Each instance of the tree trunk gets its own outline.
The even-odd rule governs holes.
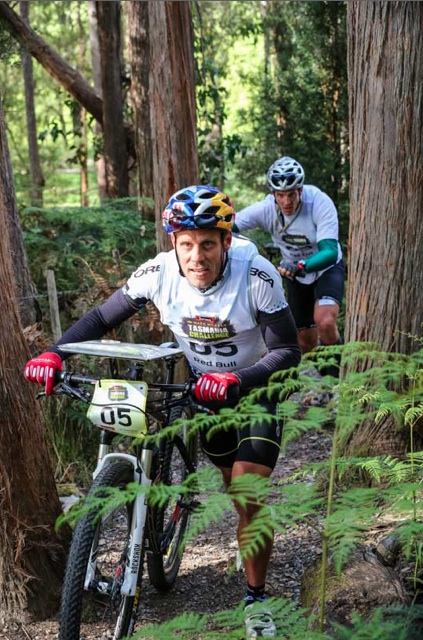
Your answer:
[[[0,109],[0,223],[3,230],[0,240],[0,291],[2,312],[0,316],[0,372],[2,383],[0,387],[0,430],[2,435],[0,442],[0,612],[3,617],[21,620],[46,617],[54,612],[57,607],[66,557],[65,544],[68,540],[68,529],[62,529],[57,535],[54,531],[54,526],[61,509],[54,482],[40,411],[34,397],[33,389],[24,381],[22,373],[28,354],[23,334],[20,330],[9,239],[8,209],[14,200],[13,186],[3,117]]]
[[[78,159],[80,166],[81,173],[80,188],[81,196],[80,201],[82,207],[89,207],[88,197],[89,185],[88,160],[87,119],[87,115],[86,111],[82,106],[78,105],[77,114],[74,114],[74,131],[80,139],[80,142],[77,149]],[[78,61],[82,65],[85,57],[85,49],[86,45],[84,35],[84,31],[81,16],[80,6],[78,4],[77,17],[77,22],[80,34],[79,39]]]
[[[13,262],[13,274],[12,278],[17,287],[18,303],[21,327],[25,327],[35,323],[41,321],[41,311],[36,298],[36,292],[30,276],[20,220],[13,189],[5,189],[5,185],[13,185],[13,178],[4,124],[2,118],[0,129],[0,157],[5,159],[2,163],[2,174],[0,182],[0,196],[5,207],[9,248]],[[1,94],[0,96],[0,107],[1,105]]]
[[[29,156],[29,172],[31,177],[30,202],[32,206],[43,207],[43,188],[45,183],[41,167],[38,144],[34,99],[34,86],[32,60],[31,56],[24,47],[21,51],[22,70],[24,81],[24,86],[26,110],[28,144]],[[21,0],[20,7],[22,19],[29,25],[29,2],[26,0]]]
[[[93,90],[85,78],[69,65],[40,37],[12,10],[7,2],[0,2],[0,19],[4,20],[5,24],[12,34],[59,84],[67,90],[98,122],[102,123],[103,117],[103,104],[101,99]]]
[[[196,132],[196,116],[195,83],[192,28],[190,2],[159,2],[149,1],[148,6],[148,19],[150,43],[149,76],[151,142],[153,159],[154,195],[158,250],[169,248],[168,240],[162,230],[161,221],[161,213],[171,194],[181,188],[197,183],[199,174]]]
[[[423,207],[423,146],[422,142],[423,116],[421,89],[423,82],[423,4],[412,2],[391,3],[381,2],[352,2],[348,4],[349,24],[351,176],[351,208],[350,212],[348,310],[346,317],[346,334],[349,341],[377,341],[386,350],[407,353],[418,347],[406,334],[420,335],[423,315],[423,271],[422,267]]]
[[[102,98],[101,79],[101,71],[100,52],[98,36],[98,30],[96,6],[95,0],[88,0],[88,12],[89,24],[90,42],[92,66],[92,73],[94,81],[94,87],[97,94]],[[103,201],[107,196],[106,176],[104,155],[100,152],[95,160],[96,164],[97,179],[100,201]],[[96,121],[94,128],[94,132],[97,137],[102,137],[103,133],[101,125]]]
[[[127,19],[127,25],[129,49],[129,56],[131,68],[131,101],[134,112],[135,143],[138,160],[138,173],[139,195],[142,199],[154,199],[152,143],[150,120],[150,106],[149,83],[150,72],[149,31],[149,2],[130,1],[125,3]],[[146,220],[154,221],[154,209],[145,201],[141,201],[141,213]]]
[[[123,113],[121,53],[120,36],[120,0],[113,0],[108,2],[96,2],[101,66],[101,75],[103,102],[103,122],[107,188],[107,196],[111,198],[127,197],[129,193],[128,158],[127,154]]]
[[[350,132],[351,150],[351,197],[347,309],[345,334],[348,341],[378,342],[384,351],[409,354],[418,349],[420,343],[409,336],[421,336],[421,324],[423,316],[423,271],[422,267],[423,207],[422,180],[423,176],[422,111],[421,88],[423,84],[423,3],[413,2],[348,2]],[[403,452],[404,438],[391,419],[378,425],[369,425],[355,435],[348,451],[354,452],[355,445],[367,441],[370,454]],[[391,444],[386,452],[386,441]]]

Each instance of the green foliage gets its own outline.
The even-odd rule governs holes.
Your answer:
[[[86,418],[86,408],[72,402],[67,398],[54,398],[53,402],[42,405],[44,420],[47,431],[47,438],[51,452],[51,457],[54,467],[54,475],[57,482],[70,481],[74,482],[79,486],[89,486],[92,480],[92,469],[97,457],[98,447],[98,434],[92,425]]]
[[[0,21],[0,61],[4,61],[10,64],[14,56],[15,56],[19,49],[18,45],[15,39],[11,36],[10,32],[6,29],[4,23]]]
[[[283,599],[269,600],[281,637],[306,638],[376,638],[403,637],[417,611],[414,607],[406,610],[384,609],[374,611],[371,618],[365,620],[355,616],[348,627],[333,624],[333,633],[324,633],[326,568],[330,557],[337,574],[341,573],[353,550],[385,516],[397,523],[393,528],[400,540],[404,558],[415,563],[414,589],[420,589],[418,575],[423,559],[423,526],[421,505],[423,472],[423,452],[412,449],[405,456],[346,457],[341,446],[370,420],[375,424],[388,417],[411,431],[415,428],[423,397],[421,366],[423,351],[407,356],[384,353],[376,344],[355,344],[338,347],[349,367],[334,390],[331,377],[319,379],[309,374],[313,358],[319,367],[323,356],[319,350],[302,364],[300,370],[274,375],[267,389],[255,390],[234,409],[225,409],[217,415],[198,414],[189,423],[190,434],[200,429],[237,428],[258,413],[257,402],[264,397],[278,399],[278,413],[285,426],[285,438],[292,439],[307,431],[319,431],[332,438],[332,455],[329,461],[311,463],[277,486],[269,479],[248,475],[236,478],[229,489],[223,493],[220,473],[212,467],[201,468],[196,474],[188,476],[181,486],[154,485],[148,489],[130,484],[125,493],[113,488],[74,509],[64,518],[72,522],[90,508],[104,514],[110,506],[130,501],[138,491],[146,491],[149,501],[159,505],[178,495],[197,491],[201,496],[201,505],[193,513],[187,535],[192,541],[238,503],[243,509],[255,506],[255,516],[244,532],[241,542],[242,557],[247,558],[257,552],[274,531],[285,532],[305,522],[321,535],[323,549],[319,624],[309,614]],[[215,638],[219,632],[236,639],[243,624],[242,607],[212,616],[184,615],[162,624],[142,628],[142,638]],[[330,420],[327,407],[305,406],[298,417],[298,402],[292,394],[327,393],[330,388],[333,396],[329,410],[335,413],[335,428],[328,431],[327,424]],[[156,441],[158,437],[171,437],[187,422],[179,421],[157,436],[146,436],[146,440]],[[362,471],[367,479],[364,485],[348,482],[348,474],[354,470]],[[329,477],[325,490],[310,479],[323,472]],[[348,418],[344,404],[349,406]]]
[[[105,201],[101,206],[87,208],[79,207],[64,207],[48,209],[26,208],[21,213],[25,245],[31,269],[32,279],[40,296],[46,296],[45,271],[48,267],[54,270],[61,309],[71,304],[91,287],[97,285],[97,292],[91,292],[91,298],[99,293],[108,294],[141,263],[153,255],[155,250],[155,226],[150,222],[143,220],[136,206],[136,201],[128,199]],[[69,319],[65,319],[65,326],[69,324]],[[91,299],[91,307],[95,301]],[[77,312],[81,315],[81,307]]]
[[[60,200],[56,199],[60,171],[69,169],[68,160],[72,160],[80,140],[80,130],[73,118],[71,102],[67,94],[40,64],[34,63],[33,68],[37,130],[40,137],[39,149],[43,174],[46,181],[44,192],[44,204],[48,206],[68,202],[69,192],[65,189],[60,195]],[[85,44],[89,42],[88,23],[88,3],[66,1],[59,2],[29,2],[29,16],[30,26],[71,66],[79,71],[92,85],[92,65],[90,48]],[[20,206],[29,203],[29,166],[26,131],[26,115],[22,72],[20,58],[16,55],[11,59],[7,59],[5,64],[0,64],[0,85],[4,88],[2,97],[17,194]],[[92,118],[87,117],[87,139],[91,146],[94,136]],[[73,202],[79,205],[80,199],[79,175],[76,174],[78,181]],[[19,14],[19,8],[16,4],[11,8]]]
[[[141,638],[163,640],[167,640],[171,638],[183,638],[187,640],[217,640],[223,638],[237,640],[245,634],[244,627],[245,612],[242,602],[236,609],[222,611],[216,614],[202,616],[190,613],[186,613],[171,620],[163,623],[145,626],[140,632],[135,634],[133,638]],[[271,598],[266,603],[272,610],[273,618],[278,629],[278,638],[288,638],[292,640],[304,640],[304,636],[309,640],[319,640],[329,636],[308,628],[310,619],[305,616],[303,611],[294,607],[292,603],[285,599],[275,599]]]
[[[215,184],[227,190],[239,209],[257,199],[265,191],[265,176],[268,166],[280,155],[293,155],[304,164],[308,182],[317,184],[332,197],[339,209],[342,239],[347,237],[349,168],[347,155],[348,137],[346,2],[282,2],[278,3],[198,2],[194,14],[195,36],[195,53],[197,65],[198,133],[201,179]]]
[[[351,613],[352,623],[352,627],[345,627],[333,622],[333,627],[336,632],[334,637],[338,640],[418,640],[420,637],[420,631],[413,632],[412,626],[415,618],[421,617],[422,613],[421,607],[416,606],[411,609],[404,607],[396,607],[379,608],[375,610],[370,620],[366,621],[355,612]]]

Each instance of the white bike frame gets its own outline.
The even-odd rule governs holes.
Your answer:
[[[147,512],[147,502],[144,490],[140,491],[134,502],[130,532],[128,555],[128,563],[125,573],[124,581],[121,588],[122,596],[134,596],[136,591],[138,575],[140,568],[141,555]],[[99,461],[93,475],[94,480],[102,469],[115,462],[121,460],[128,462],[133,466],[134,481],[147,488],[151,483],[152,449],[142,449],[141,462],[133,455],[121,453],[105,453],[109,449],[108,445],[100,445],[99,454]],[[96,567],[97,546],[98,542],[97,537],[93,542],[83,588],[88,589],[94,579]],[[101,517],[103,521],[110,517],[107,513]]]

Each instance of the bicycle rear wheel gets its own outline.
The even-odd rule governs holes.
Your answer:
[[[142,574],[142,557],[140,563],[138,588],[136,596],[123,596],[120,591],[123,581],[128,558],[128,549],[133,505],[129,504],[112,508],[100,520],[94,512],[84,516],[77,524],[70,549],[63,588],[59,624],[59,640],[80,640],[81,623],[96,623],[106,621],[108,626],[114,628],[113,640],[131,636],[133,632],[140,585]],[[133,467],[127,463],[119,461],[104,468],[97,477],[87,495],[101,495],[101,488],[116,487],[124,489],[126,485],[134,479]],[[91,578],[88,585],[84,584],[91,571]],[[95,563],[95,571],[91,570]]]
[[[178,495],[176,499],[170,499],[163,505],[150,507],[148,513],[148,536],[149,544],[147,556],[147,565],[150,582],[157,589],[161,591],[167,591],[172,588],[178,574],[182,559],[184,536],[193,506],[195,493],[191,492],[187,495]],[[155,470],[153,477],[155,482],[170,485],[180,485],[188,474],[194,472],[197,459],[197,436],[192,436],[187,440],[185,436],[178,436],[174,439],[165,443],[159,465]],[[191,415],[186,408],[177,407],[172,410],[169,424],[180,418],[190,419]]]

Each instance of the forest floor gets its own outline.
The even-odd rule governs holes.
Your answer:
[[[211,525],[187,545],[177,580],[172,590],[165,594],[158,592],[150,584],[145,570],[140,609],[135,637],[144,639],[152,637],[142,632],[145,627],[154,623],[163,623],[185,613],[212,616],[219,612],[235,609],[241,602],[245,593],[246,580],[242,570],[235,570],[237,551],[236,533],[237,517],[233,509],[220,521]],[[268,574],[267,589],[270,596],[285,599],[292,603],[294,609],[301,606],[301,581],[305,571],[319,559],[322,553],[320,536],[312,525],[303,523],[276,533]],[[393,594],[391,602],[401,601],[399,597],[406,574],[413,573],[413,566],[401,567],[402,578],[389,567],[377,566],[371,552],[370,563],[365,562],[347,595],[340,593],[341,602],[335,601],[333,605],[338,613],[344,608],[348,617],[353,609],[366,613],[375,606],[375,600],[364,592],[369,588],[371,576],[377,591],[381,588],[384,604],[390,597],[389,588]],[[276,499],[279,494],[278,485],[308,464],[327,460],[330,454],[332,427],[328,425],[319,432],[310,430],[290,444],[280,456],[271,478],[275,490],[272,499]],[[59,640],[57,616],[47,620],[25,624],[0,624],[0,640]],[[85,624],[81,630],[81,640],[112,640],[113,633],[106,619],[92,624]],[[164,640],[178,637],[174,632],[154,637]],[[422,637],[423,617],[416,635],[406,636],[414,639]],[[377,532],[375,540],[370,540],[370,549],[374,548],[383,533]],[[199,467],[211,464],[200,454]],[[208,618],[207,630],[217,629],[212,620]],[[238,637],[231,634],[231,639],[242,640],[242,633]],[[219,638],[225,637],[225,631],[218,631]],[[313,482],[311,475],[305,478],[306,482]],[[360,555],[359,564],[363,563]]]
[[[245,577],[242,571],[233,570],[237,552],[236,535],[236,519],[235,510],[225,517],[223,521],[212,525],[186,547],[178,579],[173,589],[166,594],[158,593],[148,582],[148,577],[143,581],[145,585],[137,628],[142,633],[142,627],[151,623],[163,622],[183,613],[210,614],[237,607],[245,594]],[[301,525],[276,535],[268,574],[267,589],[271,596],[291,599],[295,604],[299,602],[301,576],[321,552],[319,535],[307,525]],[[290,445],[280,457],[271,479],[275,485],[295,472],[308,462],[326,460],[330,449],[330,436],[310,431]],[[58,640],[58,621],[54,618],[45,621],[23,625],[17,624],[0,627],[0,638],[6,640]],[[82,637],[86,640],[109,640],[113,635],[105,622],[85,626]],[[205,459],[201,459],[200,464],[208,464]]]

